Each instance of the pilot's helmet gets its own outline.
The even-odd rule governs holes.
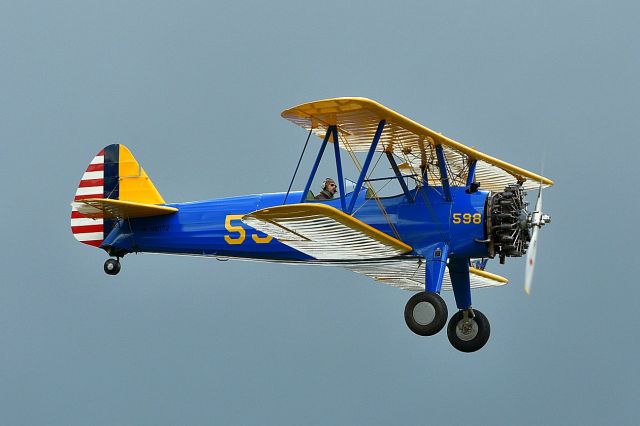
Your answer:
[[[334,180],[331,178],[326,178],[323,183],[322,189],[324,190],[327,186],[328,185],[332,183],[332,184],[336,185]]]

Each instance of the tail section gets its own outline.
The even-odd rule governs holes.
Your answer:
[[[74,201],[89,199],[107,199],[149,204],[164,204],[165,202],[143,169],[126,146],[119,144],[113,144],[106,147],[95,156],[84,173],[75,194]],[[74,236],[80,242],[94,246],[99,247],[104,239],[112,230],[114,221],[102,218],[93,218],[81,213],[76,205],[72,205],[71,220],[71,229]]]

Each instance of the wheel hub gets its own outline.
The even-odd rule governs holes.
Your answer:
[[[413,309],[413,316],[415,321],[419,324],[424,326],[429,324],[433,322],[436,315],[436,311],[434,307],[431,303],[425,302],[424,301],[418,303]]]
[[[468,341],[473,339],[477,336],[478,332],[478,326],[475,320],[471,318],[467,319],[464,319],[459,322],[456,328],[456,334],[458,338],[464,341]]]

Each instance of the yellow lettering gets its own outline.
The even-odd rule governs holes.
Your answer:
[[[469,213],[453,213],[452,218],[452,224],[470,224],[472,223],[477,224],[482,224],[482,213],[476,213],[472,215]]]
[[[227,231],[232,232],[238,233],[238,237],[232,237],[228,235],[225,235],[224,238],[227,243],[231,245],[238,245],[243,243],[246,237],[246,233],[244,229],[241,225],[232,225],[230,221],[239,220],[245,215],[227,215],[225,221],[225,227]]]
[[[273,237],[269,235],[265,235],[264,237],[261,237],[256,234],[253,234],[252,237],[253,241],[259,244],[264,244],[269,243],[272,239]]]

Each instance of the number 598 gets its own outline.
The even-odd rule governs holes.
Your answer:
[[[473,214],[467,213],[462,214],[460,213],[454,213],[452,216],[452,224],[481,224],[482,222],[482,213],[477,213]]]

